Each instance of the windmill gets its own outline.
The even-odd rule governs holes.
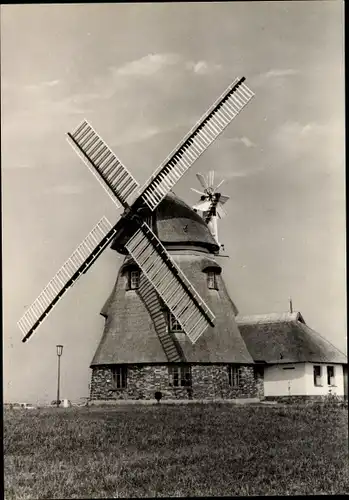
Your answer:
[[[192,207],[196,211],[200,211],[211,232],[217,243],[221,246],[218,239],[218,229],[217,216],[221,219],[227,214],[223,206],[230,197],[222,194],[218,189],[224,181],[223,179],[215,188],[214,185],[214,171],[209,171],[207,179],[200,173],[195,174],[204,190],[205,191],[199,191],[194,188],[190,188],[196,193],[200,194],[200,201]]]
[[[249,102],[255,94],[245,84],[245,77],[235,80],[214,103],[156,170],[140,190],[139,184],[88,122],[84,120],[73,132],[67,134],[68,140],[106,191],[118,208],[122,205],[125,210],[113,226],[105,216],[96,225],[59,270],[18,322],[19,327],[24,335],[23,342],[28,340],[67,291],[91,266],[112,240],[126,241],[125,248],[181,326],[191,342],[195,343],[209,325],[214,326],[215,316],[174,261],[152,230],[151,217],[152,213],[177,182]]]

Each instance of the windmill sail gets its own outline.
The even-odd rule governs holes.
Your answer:
[[[153,211],[182,176],[252,98],[255,94],[244,84],[245,78],[235,80],[210,108],[154,173],[144,186],[136,200],[130,203],[131,196],[138,190],[139,184],[87,121],[83,121],[74,132],[68,134],[71,143],[116,205],[122,204],[127,215],[134,216],[140,200]],[[152,231],[139,217],[133,219],[141,227],[125,246],[155,289],[179,322],[190,339],[195,342],[210,323],[213,326],[214,316],[182,272],[180,270]],[[71,256],[20,320],[18,324],[24,335],[23,342],[29,338],[62,296],[91,265],[117,233],[120,228],[119,223],[113,226],[104,217]],[[207,182],[199,177],[200,182],[206,191]],[[122,224],[128,223],[123,220]]]
[[[205,196],[205,193],[194,188],[191,188],[191,190],[201,195],[201,196]]]
[[[124,206],[129,197],[139,186],[139,184],[111,150],[85,119],[72,134],[68,133],[68,136],[72,143],[76,146],[78,151],[82,153],[82,158],[100,183],[117,206],[116,199]]]
[[[199,181],[201,185],[204,189],[207,189],[208,185],[207,182],[204,177],[201,173],[197,173],[196,176]]]
[[[200,202],[193,206],[193,209],[202,211],[203,212],[209,211],[212,204],[211,201],[207,200],[203,200],[205,201]]]
[[[218,185],[214,188],[214,171],[210,171],[207,178],[207,182],[202,174],[198,173],[197,178],[202,186],[206,182],[206,187],[203,194],[191,187],[191,189],[201,195],[200,200],[197,204],[193,206],[194,210],[202,212],[202,216],[206,223],[207,223],[211,233],[219,245],[218,234],[218,230],[217,217],[221,219],[227,214],[222,205],[231,198],[217,191],[224,181],[225,180],[220,181]]]
[[[225,204],[230,198],[230,197],[226,195],[222,195],[222,193],[219,199],[219,203],[221,204]]]
[[[217,204],[216,210],[217,214],[221,220],[223,218],[227,215],[227,213],[224,208],[222,204]]]
[[[234,119],[253,97],[254,93],[244,84],[245,77],[234,81],[209,109],[198,122],[189,132],[174,150],[158,168],[142,189],[142,193],[141,197],[151,210],[154,210],[170,190],[191,166],[215,140],[229,124]]]
[[[189,338],[194,344],[209,325],[213,325],[215,317],[209,308],[176,264],[155,235],[144,222],[141,227],[129,241],[126,246],[127,249],[142,271],[151,283],[159,295],[178,321]]]
[[[18,322],[18,325],[24,335],[23,342],[27,341],[44,320],[48,314],[65,293],[92,264],[107,246],[115,234],[114,228],[107,218],[103,217],[92,230],[63,265],[54,277],[48,284]]]

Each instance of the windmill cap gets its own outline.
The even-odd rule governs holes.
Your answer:
[[[155,221],[154,230],[160,240],[166,247],[170,247],[182,245],[186,247],[200,247],[206,251],[214,253],[219,251],[219,247],[212,235],[207,225],[200,215],[197,213],[188,205],[171,191],[159,205],[154,213],[155,217]],[[125,254],[126,252],[123,247],[126,242],[121,239],[113,242],[111,248],[121,253]]]

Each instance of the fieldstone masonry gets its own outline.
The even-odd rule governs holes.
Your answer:
[[[191,364],[192,382],[191,387],[171,387],[170,382],[168,365],[128,365],[127,376],[127,387],[123,389],[113,389],[112,366],[93,367],[90,389],[90,400],[96,400],[145,400],[154,399],[155,391],[161,391],[163,399],[220,399],[253,398],[259,397],[260,389],[258,385],[258,380],[255,376],[253,366],[241,366],[240,383],[238,387],[229,386],[228,371],[228,366],[215,364]]]
[[[257,397],[261,400],[265,399],[264,394],[264,370],[259,367],[255,366],[254,370],[256,386],[257,393]]]

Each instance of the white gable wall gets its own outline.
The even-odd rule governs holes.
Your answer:
[[[303,362],[298,364],[284,364],[267,366],[264,370],[264,397],[304,395],[305,393],[305,366]],[[288,368],[290,369],[283,369]]]
[[[287,396],[321,396],[328,395],[330,387],[332,393],[338,396],[344,396],[343,366],[336,364],[321,364],[321,386],[315,386],[314,381],[313,370],[314,364],[310,363],[297,363],[295,364],[283,364],[266,366],[264,370],[264,397]],[[335,386],[331,387],[327,384],[327,366],[334,366],[335,374]]]

